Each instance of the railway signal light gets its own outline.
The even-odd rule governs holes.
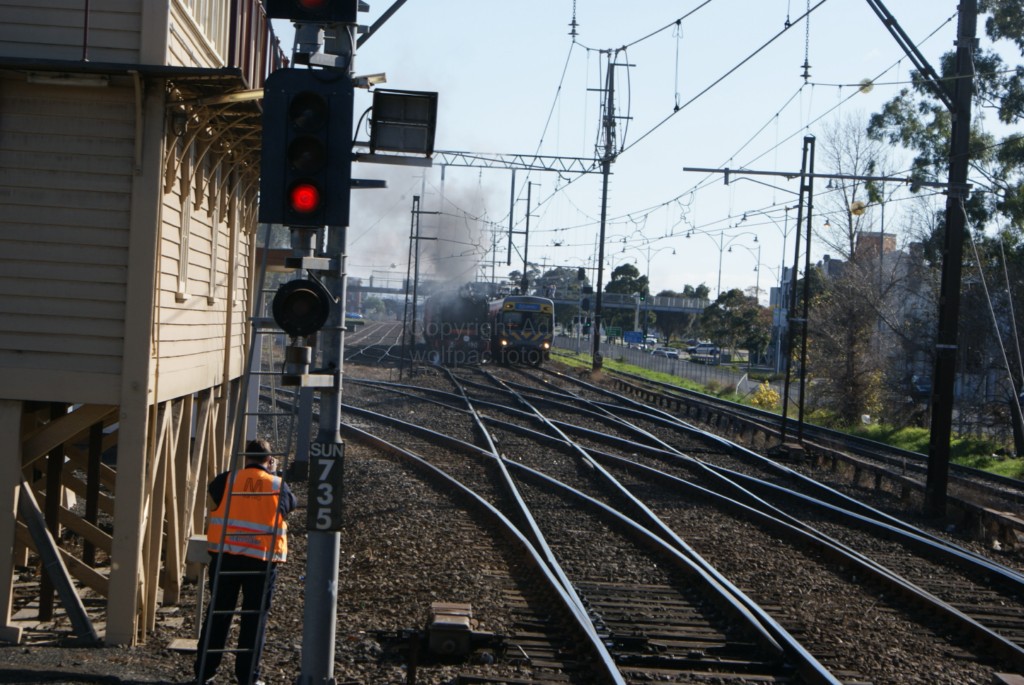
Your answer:
[[[259,221],[299,227],[317,228],[326,225],[348,225],[351,178],[353,89],[351,79],[342,72],[333,70],[282,69],[268,76],[264,88],[264,96]]]
[[[317,23],[356,23],[358,0],[264,0],[267,18],[288,19],[296,22]]]
[[[319,331],[328,319],[334,299],[325,286],[318,281],[309,279],[296,279],[282,284],[275,295],[272,304],[272,315],[277,324],[291,337],[307,337]]]

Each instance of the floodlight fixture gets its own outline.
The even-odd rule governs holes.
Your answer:
[[[437,92],[431,92],[378,89],[374,93],[371,122],[370,151],[374,153],[379,150],[410,154],[429,156],[433,153],[437,110]]]

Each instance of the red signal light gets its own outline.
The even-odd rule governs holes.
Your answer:
[[[299,22],[350,23],[355,23],[359,4],[358,0],[263,0],[268,18],[288,19]]]
[[[319,209],[321,202],[321,198],[319,190],[313,183],[299,181],[291,189],[289,195],[290,206],[293,211],[303,214],[309,214]]]

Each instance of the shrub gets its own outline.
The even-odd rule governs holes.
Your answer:
[[[773,389],[767,380],[760,384],[757,390],[753,395],[751,399],[752,404],[759,408],[767,410],[775,410],[780,404],[780,396],[778,392]]]

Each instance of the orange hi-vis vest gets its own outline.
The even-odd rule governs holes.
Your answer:
[[[223,552],[248,556],[266,561],[285,562],[287,557],[287,525],[285,519],[278,511],[282,479],[259,468],[247,468],[230,474],[221,502],[210,515],[207,532],[208,550],[212,553]],[[225,521],[225,513],[230,517]]]

